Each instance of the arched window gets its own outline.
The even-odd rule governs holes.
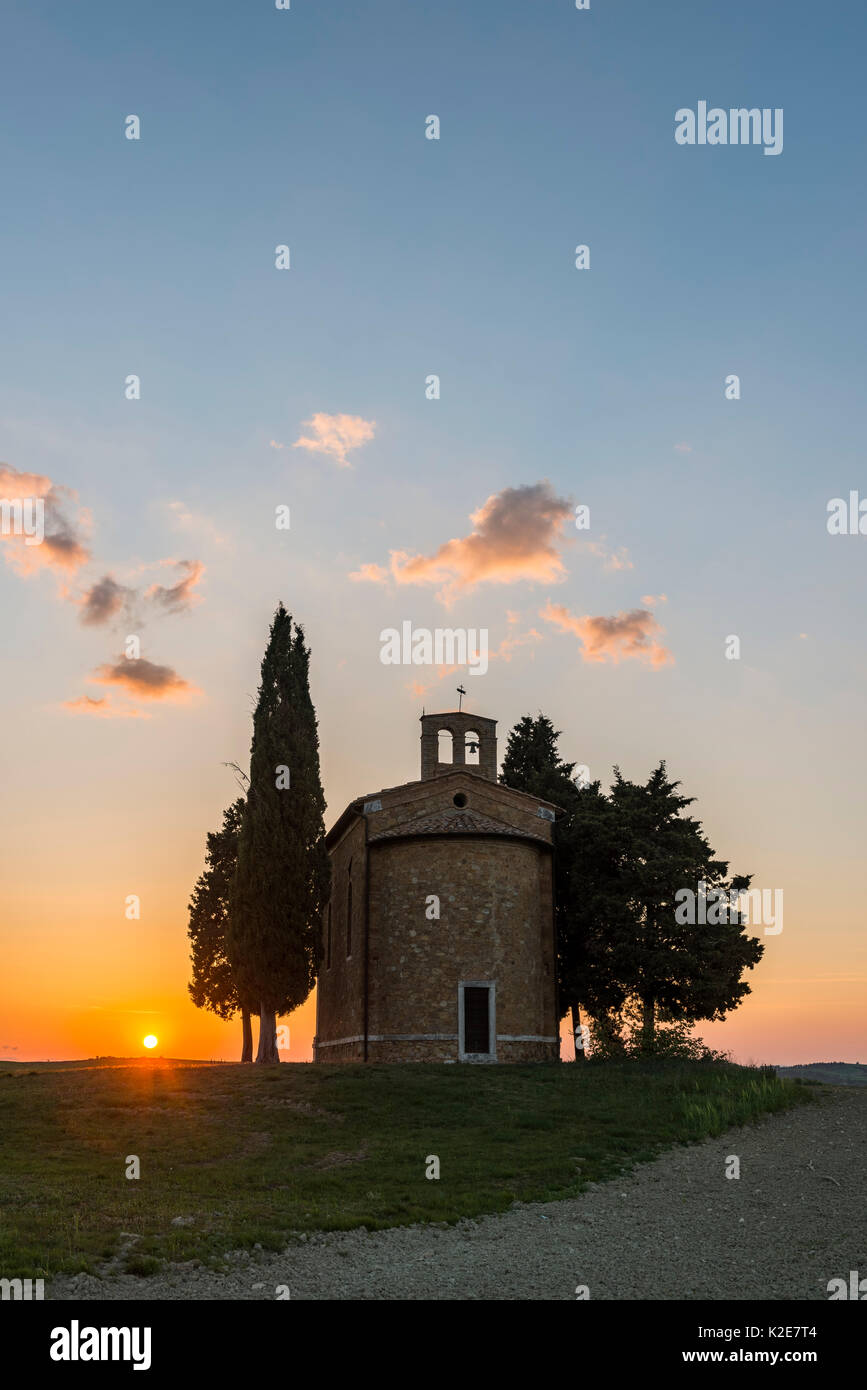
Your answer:
[[[465,738],[465,763],[469,766],[479,766],[479,761],[480,739],[478,734],[474,731],[467,731]]]
[[[453,737],[451,731],[446,729],[440,729],[438,732],[438,763],[453,764]]]
[[[352,863],[351,858],[348,867],[348,872],[346,918],[346,956],[350,959],[352,952],[352,883],[351,879]]]

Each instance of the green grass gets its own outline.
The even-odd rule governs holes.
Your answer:
[[[233,1247],[282,1249],[295,1232],[383,1227],[422,1221],[445,1222],[506,1210],[514,1201],[562,1199],[678,1143],[694,1141],[812,1098],[814,1091],[757,1069],[721,1064],[669,1062],[487,1067],[420,1065],[242,1067],[238,1065],[180,1065],[159,1061],[124,1067],[0,1064],[0,1276],[49,1277],[57,1272],[96,1271],[105,1260],[121,1252],[120,1268],[147,1275],[164,1259],[217,1262]],[[441,1161],[440,1181],[425,1179],[425,1159],[434,1153]],[[140,1158],[141,1178],[125,1178],[127,1155]],[[173,1226],[177,1216],[194,1218],[191,1224]]]

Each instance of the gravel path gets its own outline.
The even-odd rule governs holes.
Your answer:
[[[578,1285],[587,1285],[591,1299],[768,1299],[827,1300],[827,1281],[855,1270],[867,1277],[867,1089],[827,1088],[819,1105],[802,1107],[690,1147],[680,1147],[610,1183],[591,1185],[580,1197],[547,1204],[523,1204],[504,1214],[451,1226],[416,1226],[374,1233],[358,1232],[303,1236],[278,1255],[238,1252],[229,1258],[227,1275],[176,1265],[149,1279],[125,1276],[58,1278],[51,1286],[50,1299],[274,1300],[279,1285],[288,1286],[290,1299],[471,1300],[572,1300]],[[724,1177],[729,1154],[740,1157],[740,1180]]]

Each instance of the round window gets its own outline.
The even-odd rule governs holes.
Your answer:
[[[467,802],[467,796],[463,793],[457,793],[453,798],[453,802],[456,807],[462,808],[466,806]]]

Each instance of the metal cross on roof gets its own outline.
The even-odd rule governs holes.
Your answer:
[[[467,692],[462,685],[457,688],[457,693],[459,693],[459,713],[461,710],[461,704],[463,696],[465,696]]]

